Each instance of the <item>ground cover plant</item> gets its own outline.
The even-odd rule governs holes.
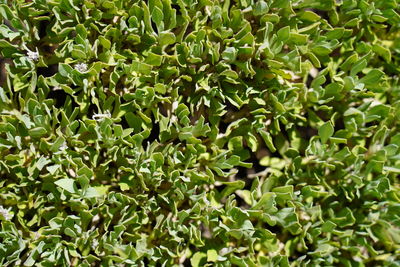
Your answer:
[[[148,0],[0,0],[0,266],[400,266],[400,83],[400,4],[398,0]]]

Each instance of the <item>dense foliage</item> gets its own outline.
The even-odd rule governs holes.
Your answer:
[[[0,266],[322,266],[400,266],[400,82],[400,0],[153,0],[0,0],[0,117]]]

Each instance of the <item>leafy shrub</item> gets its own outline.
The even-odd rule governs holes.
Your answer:
[[[241,0],[233,1],[199,0],[51,0],[0,0],[0,46],[1,56],[0,97],[0,191],[0,266],[263,266],[400,266],[400,148],[399,120],[400,116],[400,15],[399,0]]]

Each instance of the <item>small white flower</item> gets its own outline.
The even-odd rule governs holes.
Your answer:
[[[170,119],[170,122],[173,123],[177,122],[178,120],[177,116],[173,115],[172,115]]]
[[[35,61],[39,60],[39,53],[37,52],[32,51],[28,50],[27,56],[29,60]]]
[[[71,168],[67,170],[69,171],[68,172],[71,177],[76,177],[76,175],[75,171]]]
[[[97,224],[100,220],[101,219],[99,215],[97,214],[93,216],[92,220],[92,224]]]
[[[59,148],[60,151],[65,151],[68,147],[66,142],[64,142]]]
[[[220,256],[221,255],[224,256],[224,255],[229,253],[233,250],[231,248],[225,247],[223,248],[219,251]]]
[[[172,104],[172,111],[175,111],[177,108],[179,104],[179,102],[178,101],[174,101]]]
[[[218,133],[217,138],[218,139],[222,138],[226,135],[222,133]]]
[[[106,112],[102,114],[103,113],[94,114],[92,117],[92,119],[97,121],[101,121],[105,118],[111,118],[111,113],[107,110]]]
[[[85,63],[79,63],[75,65],[75,69],[79,71],[80,72],[86,72],[88,67],[87,68],[87,64]]]
[[[319,72],[318,69],[317,69],[313,67],[313,68],[310,69],[309,73],[313,79],[314,78],[318,75]]]
[[[5,218],[3,219],[10,220],[11,220],[13,216],[10,212],[11,211],[11,207],[7,209],[5,209],[1,204],[0,207],[0,214]]]
[[[38,232],[35,232],[34,235],[34,240],[36,240],[40,238],[41,236],[42,235]]]
[[[62,90],[62,88],[58,85],[56,86],[55,86],[52,88],[54,92],[55,91]]]
[[[305,212],[300,212],[300,219],[307,221],[308,221],[312,218]]]
[[[97,239],[93,239],[91,246],[94,251],[99,245],[99,243]]]

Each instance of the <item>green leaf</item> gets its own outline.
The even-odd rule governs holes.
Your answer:
[[[336,217],[331,220],[336,224],[341,227],[344,227],[353,225],[356,221],[356,220],[351,210],[347,207],[346,207],[340,211],[336,214]]]
[[[308,40],[308,35],[304,34],[297,33],[293,32],[291,32],[290,35],[290,40],[294,42],[295,44],[299,45],[306,44]]]
[[[259,132],[268,148],[272,153],[276,151],[276,149],[273,143],[273,141],[270,133],[267,132],[263,130],[260,130]]]
[[[218,258],[218,256],[219,256],[217,251],[213,249],[209,250],[207,250],[207,261],[210,262],[217,262]]]
[[[322,231],[325,232],[331,232],[335,229],[336,225],[336,224],[329,220],[325,222],[324,223],[321,228]]]
[[[300,17],[300,19],[312,22],[318,21],[321,17],[315,13],[311,11],[308,11],[308,10],[304,12]]]
[[[266,192],[268,193],[263,194],[259,201],[251,208],[255,210],[260,209],[264,210],[268,212],[273,212],[277,211],[277,208],[275,207],[276,203],[275,200],[276,196],[275,194],[271,192]]]
[[[195,267],[204,266],[207,260],[207,254],[203,252],[197,252],[190,258],[191,266]]]
[[[78,35],[82,37],[84,39],[88,38],[87,37],[87,31],[85,26],[81,24],[78,24],[76,27],[76,31]]]
[[[61,63],[60,62],[58,69],[61,76],[68,77],[72,74],[73,68],[67,64]]]
[[[163,46],[170,45],[175,43],[176,39],[174,34],[170,32],[161,32],[159,35],[159,42],[161,46]]]
[[[245,185],[244,181],[235,181],[233,182],[221,182],[226,186],[222,192],[221,193],[221,198],[223,198],[229,195],[237,190],[243,189],[243,188]]]
[[[374,70],[369,71],[367,75],[360,79],[360,82],[364,83],[366,85],[374,85],[380,82],[381,78],[385,75],[384,74],[381,70],[377,69],[372,69]]]
[[[3,4],[1,4],[0,7],[0,13],[1,17],[8,20],[12,20],[14,17],[14,16],[11,10],[7,5]]]
[[[222,58],[227,61],[230,62],[234,62],[236,60],[237,54],[237,50],[233,47],[227,47],[222,53]]]
[[[328,40],[341,39],[345,32],[345,29],[343,28],[336,28],[332,30],[327,33],[326,36]]]
[[[334,131],[334,129],[332,123],[329,121],[323,124],[323,125],[319,127],[318,131],[318,135],[320,136],[322,143],[326,143],[331,136],[333,135]]]
[[[86,191],[84,197],[87,198],[95,198],[100,197],[106,194],[108,190],[108,187],[106,186],[98,186],[96,187],[89,187]]]
[[[378,55],[382,56],[385,60],[385,61],[389,63],[391,60],[391,54],[390,50],[380,45],[375,44],[374,46],[373,44],[373,51],[377,53]]]
[[[161,10],[156,6],[152,9],[151,14],[152,19],[156,24],[158,26],[163,22],[164,18],[164,16],[162,10]]]
[[[278,30],[277,34],[278,40],[284,42],[288,40],[290,35],[290,28],[291,27],[288,26],[284,27]]]
[[[73,179],[68,178],[64,178],[56,181],[54,183],[61,188],[71,193],[76,193],[77,191],[75,184],[75,180]]]
[[[312,53],[313,51],[316,55],[323,56],[329,55],[332,51],[332,49],[326,45],[321,45],[323,44],[319,45],[318,45],[312,48]]]
[[[384,166],[383,169],[385,171],[393,173],[400,173],[400,168],[392,167],[388,166]]]
[[[265,1],[261,0],[256,2],[253,12],[253,13],[255,16],[259,16],[263,15],[268,12],[269,8],[268,9],[268,5]]]
[[[45,128],[41,127],[37,127],[29,129],[29,135],[35,138],[37,138],[43,136],[47,133],[47,130]]]
[[[105,48],[103,49],[109,50],[111,47],[111,42],[103,36],[99,36],[98,41],[99,39],[100,44]]]
[[[162,56],[155,54],[150,52],[147,57],[146,59],[146,63],[154,66],[161,66],[162,60]]]
[[[400,228],[400,130],[400,20],[398,0],[377,1],[359,0],[252,0],[222,1],[160,0],[138,1],[111,0],[13,1],[0,0],[0,178],[0,266],[218,266],[395,266],[399,262]]]
[[[151,65],[138,61],[132,61],[131,68],[131,70],[142,74],[150,74],[152,69]]]
[[[353,76],[354,76],[361,71],[367,66],[367,61],[364,59],[362,59],[360,60],[354,64],[355,65],[351,68],[351,72],[350,75]]]

